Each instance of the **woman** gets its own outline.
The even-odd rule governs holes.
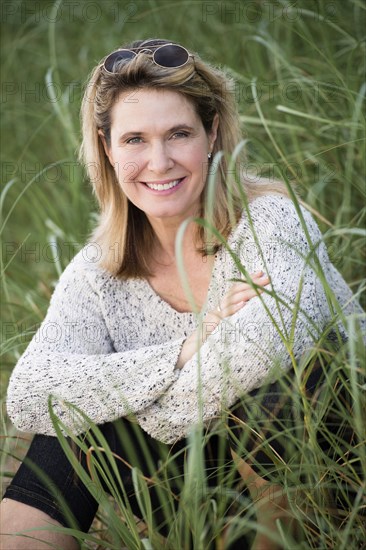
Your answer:
[[[54,410],[61,420],[78,434],[88,428],[71,414],[64,401],[77,406],[95,423],[103,427],[108,442],[113,440],[113,422],[132,413],[152,446],[156,440],[170,446],[183,442],[191,427],[201,421],[207,426],[224,409],[233,406],[242,395],[276,377],[275,363],[283,373],[312,346],[332,316],[319,278],[323,273],[345,313],[355,311],[350,290],[329,261],[316,224],[305,210],[297,212],[282,184],[241,182],[238,186],[226,159],[240,141],[238,117],[228,77],[179,45],[156,39],[134,42],[110,54],[93,72],[82,105],[83,140],[81,154],[101,209],[100,221],[88,244],[73,259],[60,278],[44,322],[12,372],[8,392],[8,414],[18,428],[36,434],[28,456],[53,478],[72,510],[81,529],[88,530],[97,506],[80,484],[61,483],[60,477],[69,479],[71,469],[58,445],[48,410],[48,395],[54,395]],[[38,538],[66,548],[78,548],[72,537],[40,530],[44,524],[68,525],[53,498],[35,480],[23,464],[5,495],[2,505],[3,532],[12,533],[39,526]],[[233,450],[242,477],[257,488],[267,485]],[[216,234],[191,220],[199,217],[207,220],[220,232],[243,265],[239,268]],[[179,227],[188,219],[179,246],[189,288],[183,282],[179,268],[176,244]],[[207,200],[213,158],[218,158],[214,202]],[[4,537],[5,548],[27,548],[27,539],[21,537]],[[249,208],[244,208],[241,184],[249,200]],[[292,336],[294,308],[297,312],[296,328]],[[273,503],[269,505],[272,524],[275,516]],[[256,544],[268,543],[258,536]]]

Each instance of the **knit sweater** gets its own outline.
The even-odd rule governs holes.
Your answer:
[[[7,404],[9,416],[19,430],[55,435],[48,408],[48,397],[52,394],[54,409],[59,418],[77,434],[86,427],[69,408],[68,402],[78,407],[97,425],[131,414],[150,435],[166,443],[170,443],[187,435],[190,428],[199,421],[207,423],[217,415],[223,407],[231,407],[241,396],[291,368],[294,360],[304,359],[334,315],[333,309],[361,318],[362,312],[347,284],[329,260],[319,229],[308,211],[300,208],[307,230],[303,229],[297,210],[289,198],[272,194],[254,200],[228,238],[228,249],[222,245],[216,255],[207,298],[200,315],[178,312],[154,291],[146,279],[121,280],[103,269],[91,257],[91,246],[85,245],[64,270],[55,288],[46,317],[13,370],[8,387]],[[236,278],[243,277],[240,264],[250,273],[263,270],[270,276],[271,285],[268,291],[252,299],[236,313],[224,319],[181,369],[175,368],[184,341],[199,325],[205,312],[215,309]],[[334,293],[326,296],[321,281],[323,276]],[[337,322],[342,338],[346,337],[344,324]]]

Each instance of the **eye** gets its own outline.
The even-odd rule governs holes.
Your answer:
[[[182,132],[176,132],[172,135],[172,139],[188,137],[189,135],[190,134],[184,131],[180,131]]]
[[[133,138],[128,138],[126,141],[127,144],[131,144],[140,143],[142,140],[142,138],[138,137],[131,137]]]

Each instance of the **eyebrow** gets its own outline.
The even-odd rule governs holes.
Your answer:
[[[166,131],[167,134],[176,132],[180,130],[196,131],[194,130],[196,129],[186,124],[180,124],[172,127]],[[121,142],[130,137],[140,137],[144,135],[144,132],[136,131],[129,131],[119,136],[118,141]]]

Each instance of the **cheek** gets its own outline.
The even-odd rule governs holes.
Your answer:
[[[196,176],[201,179],[205,179],[208,171],[208,159],[206,153],[199,150],[192,152],[190,159],[190,164],[192,172],[194,172]]]
[[[137,162],[135,161],[126,161],[121,168],[120,172],[122,177],[122,182],[126,183],[134,181],[136,179],[139,172],[139,167]]]
[[[115,171],[118,180],[121,184],[128,183],[136,179],[141,169],[141,163],[137,154],[132,155],[121,152],[117,150],[113,157],[113,161],[114,161],[112,165]]]

